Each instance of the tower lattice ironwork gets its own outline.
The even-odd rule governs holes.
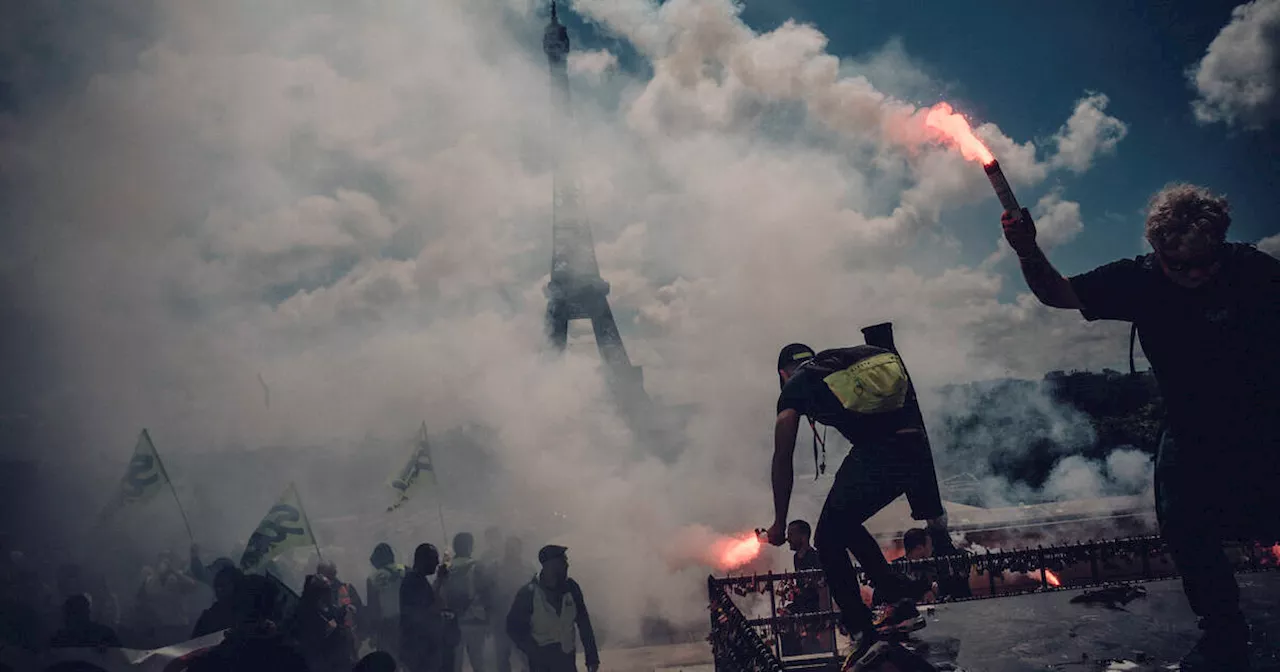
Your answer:
[[[583,206],[574,163],[571,99],[567,67],[570,44],[566,27],[558,19],[556,1],[552,0],[550,22],[544,32],[543,47],[549,63],[552,99],[556,110],[553,118],[555,162],[553,167],[552,264],[550,279],[545,291],[548,302],[545,321],[548,338],[554,348],[561,351],[566,347],[569,323],[573,320],[587,319],[591,321],[597,346],[605,366],[610,387],[617,401],[632,421],[647,416],[651,401],[644,389],[641,369],[632,364],[622,340],[608,298],[611,285],[601,277],[590,227]]]

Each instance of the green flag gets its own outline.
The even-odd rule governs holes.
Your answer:
[[[268,512],[249,539],[240,562],[240,569],[246,573],[262,572],[268,563],[285,551],[293,548],[317,544],[294,483],[290,483],[278,501]]]
[[[152,499],[169,484],[169,479],[147,430],[143,429],[139,435],[133,455],[115,493],[101,512],[100,520],[105,519],[124,507],[131,505],[144,503]]]
[[[398,507],[406,501],[417,483],[424,479],[435,485],[437,481],[429,444],[425,422],[423,422],[418,433],[414,449],[410,455],[406,464],[389,483],[391,487],[396,493],[396,500],[388,510],[392,510]]]

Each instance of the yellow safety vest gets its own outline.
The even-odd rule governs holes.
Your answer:
[[[406,571],[403,565],[393,564],[375,570],[371,578],[373,590],[377,591],[381,618],[385,619],[398,618],[400,611],[400,587],[405,576]]]
[[[574,653],[576,649],[576,624],[577,608],[571,593],[567,589],[562,595],[560,613],[556,611],[543,587],[536,578],[531,584],[533,588],[533,606],[531,620],[531,635],[537,646],[546,646],[558,643],[563,653]]]

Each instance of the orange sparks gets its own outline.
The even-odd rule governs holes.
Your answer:
[[[1045,578],[1049,586],[1056,587],[1061,587],[1061,582],[1057,575],[1050,570],[1045,569],[1044,575],[1045,573]]]
[[[755,532],[746,532],[734,537],[728,537],[717,540],[714,545],[713,552],[717,567],[722,571],[734,570],[747,564],[758,557],[763,546],[760,539]]]
[[[948,103],[940,102],[928,111],[924,125],[938,132],[941,138],[958,148],[965,159],[978,161],[985,165],[989,165],[995,160],[992,154],[974,134],[969,123],[962,115],[955,113]]]

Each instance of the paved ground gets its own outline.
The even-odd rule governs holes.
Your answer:
[[[928,626],[918,633],[920,641],[928,647],[931,663],[950,662],[969,672],[1026,672],[1048,670],[1131,670],[1135,672],[1176,669],[1176,663],[1194,644],[1200,634],[1177,581],[1162,581],[1145,584],[1146,594],[1114,609],[1106,606],[1070,603],[1082,590],[986,600],[939,606],[928,618]],[[1280,574],[1239,575],[1245,610],[1255,628],[1254,670],[1280,670]]]
[[[933,664],[949,664],[966,672],[1099,672],[1164,672],[1178,669],[1175,664],[1196,642],[1200,632],[1182,594],[1179,581],[1145,583],[1146,594],[1122,605],[1082,604],[1070,602],[1084,591],[1077,590],[940,605],[928,617],[928,626],[915,634]],[[1243,606],[1254,627],[1255,640],[1253,670],[1280,672],[1280,572],[1239,575]],[[657,670],[676,672],[710,672],[710,653],[704,644],[604,652],[603,672],[634,672]]]

